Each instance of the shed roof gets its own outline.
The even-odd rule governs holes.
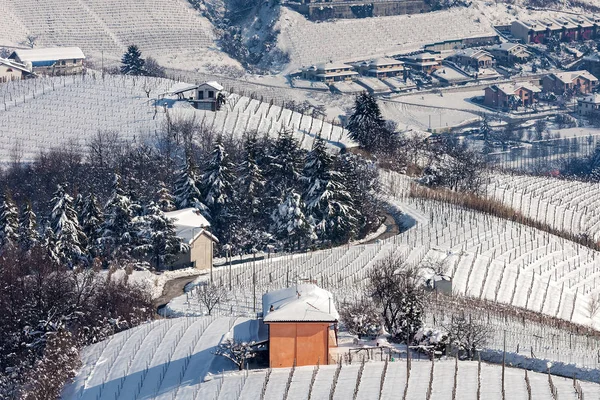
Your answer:
[[[313,284],[306,283],[279,290],[266,293],[262,296],[264,322],[335,322],[339,319],[339,315],[334,305],[333,296],[330,292],[319,287]],[[269,311],[272,305],[275,311]]]
[[[190,244],[196,240],[201,235],[206,235],[213,240],[218,242],[217,238],[209,232],[206,228],[210,227],[210,223],[200,214],[199,210],[192,208],[186,208],[180,210],[164,213],[168,218],[172,219],[175,226],[175,229],[178,237],[182,238],[186,243]]]
[[[46,48],[20,49],[16,50],[12,53],[11,58],[15,55],[23,62],[50,61],[68,59],[85,59],[85,56],[79,47],[56,47],[54,48]]]
[[[5,65],[11,68],[13,68],[23,71],[21,72],[31,73],[31,72],[25,65],[18,63],[13,60],[6,59],[2,58],[0,58],[0,65]]]

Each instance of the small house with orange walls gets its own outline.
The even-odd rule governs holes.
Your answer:
[[[331,293],[313,284],[305,283],[263,294],[263,322],[268,325],[269,337],[269,360],[271,368],[311,365],[319,365],[329,364],[330,359],[329,352],[330,347],[337,347],[337,323],[339,319],[339,315],[334,305],[333,298]]]

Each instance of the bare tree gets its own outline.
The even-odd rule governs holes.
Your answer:
[[[587,308],[589,315],[590,318],[594,318],[600,309],[600,293],[596,293],[591,295],[590,298]]]
[[[370,292],[377,305],[381,307],[383,321],[387,331],[401,340],[412,342],[415,334],[422,327],[423,301],[424,294],[417,268],[406,263],[404,259],[398,256],[391,255],[377,263],[370,272],[369,277]]]
[[[205,306],[207,310],[209,315],[211,315],[214,308],[218,304],[227,300],[227,292],[225,288],[214,284],[215,283],[205,283],[198,286],[196,290],[197,295],[200,302]]]
[[[468,319],[463,316],[458,317],[454,317],[449,325],[444,327],[448,333],[450,342],[460,350],[462,350],[471,361],[474,358],[476,351],[486,345],[487,342],[492,333],[492,331],[490,327],[484,323],[472,320],[470,317]]]
[[[257,353],[257,346],[255,342],[240,342],[229,338],[222,342],[214,353],[215,355],[219,355],[229,359],[235,363],[238,366],[239,370],[243,370],[247,365],[249,359],[256,357]]]
[[[340,310],[340,318],[343,323],[350,333],[358,335],[359,338],[369,335],[377,335],[382,329],[381,315],[379,311],[371,300],[364,297],[353,303],[349,303],[343,304]]]
[[[24,42],[22,43],[31,48],[34,48],[37,43],[38,35],[30,34],[29,33],[26,37]]]

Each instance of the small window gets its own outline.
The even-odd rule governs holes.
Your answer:
[[[77,64],[77,60],[75,58],[73,61],[73,64]]]
[[[212,99],[213,97],[214,99],[214,91],[210,91],[209,89],[208,94],[208,98]]]
[[[200,91],[198,92],[199,96],[198,95],[199,100],[203,100],[204,98],[204,91]]]
[[[66,61],[63,60],[61,63],[62,65],[66,65]]]
[[[12,72],[14,71],[10,68],[9,67],[6,71],[7,73]]]

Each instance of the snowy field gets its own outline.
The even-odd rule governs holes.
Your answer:
[[[155,78],[136,78],[121,76],[106,76],[103,80],[97,75],[86,75],[10,82],[0,86],[0,118],[3,128],[0,132],[0,161],[9,161],[17,149],[22,161],[31,161],[42,150],[68,145],[77,151],[85,152],[87,142],[99,131],[117,131],[124,140],[136,141],[152,140],[154,133],[163,129],[165,121],[165,110],[162,106],[168,100],[155,100],[177,82]],[[232,94],[220,112],[195,110],[185,102],[175,102],[176,107],[168,110],[172,115],[193,118],[199,123],[224,135],[238,135],[246,131],[256,130],[260,135],[276,136],[282,129],[290,129],[304,148],[311,148],[315,135],[320,134],[337,148],[345,144],[352,145],[343,129],[339,126],[293,112],[280,106]],[[150,89],[150,94],[146,94],[145,89]]]
[[[597,203],[600,198],[600,184],[563,180],[550,177],[543,177],[508,175],[496,173],[490,175],[490,181],[486,186],[486,195],[520,212],[525,216],[548,225],[553,228],[574,234],[587,234],[596,241],[600,240],[600,210]]]
[[[208,63],[238,66],[239,64],[218,50],[215,44],[216,40],[212,24],[189,4],[186,0],[170,0],[166,1],[146,0],[134,2],[125,2],[118,0],[51,0],[36,2],[34,7],[31,3],[18,0],[5,0],[0,3],[0,37],[4,39],[0,45],[18,45],[24,41],[28,33],[38,37],[37,46],[79,46],[99,67],[103,54],[105,62],[118,62],[129,44],[137,44],[145,56],[153,56],[162,66],[192,70],[201,67]]]
[[[491,24],[481,12],[472,8],[464,8],[420,14],[358,19],[339,20],[323,22],[310,22],[301,15],[283,7],[279,23],[281,31],[278,42],[279,47],[291,55],[288,70],[330,61],[357,61],[379,56],[390,55],[416,50],[426,44],[446,40],[494,34]]]

